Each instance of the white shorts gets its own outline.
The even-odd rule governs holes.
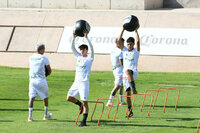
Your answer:
[[[114,83],[117,85],[123,86],[122,85],[123,79],[122,81],[123,75],[123,67],[118,67],[113,70],[113,74],[115,79]]]
[[[128,79],[128,76],[124,71],[123,76],[123,83],[125,91],[130,87],[131,89],[131,84]],[[138,77],[138,71],[136,70],[134,71],[133,72],[133,80],[135,81]]]
[[[35,80],[30,80],[29,83],[29,98],[32,98],[37,97],[38,94],[40,98],[43,99],[47,98],[48,96],[48,87],[46,79],[39,80],[33,79]]]
[[[83,101],[88,101],[89,91],[89,81],[75,81],[72,85],[68,92],[68,96],[70,96],[76,98],[80,95],[80,99]]]

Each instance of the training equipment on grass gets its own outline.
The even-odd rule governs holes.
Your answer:
[[[89,34],[90,28],[90,26],[87,21],[83,20],[80,20],[76,21],[76,22],[74,26],[74,33],[78,36],[83,37],[84,36],[84,32],[87,30]]]
[[[105,107],[103,102],[92,101],[88,101],[88,103],[97,103],[95,104],[100,103],[103,105],[101,114],[98,121],[97,125],[99,126],[99,123],[103,113],[104,109],[104,107]],[[77,125],[78,119],[80,115],[81,111],[82,110],[80,110],[77,117],[76,121],[76,125]],[[81,108],[83,105],[82,103]]]
[[[166,94],[164,106],[163,111],[165,114],[165,109],[166,105],[168,92],[165,90],[154,90],[148,89],[144,92],[147,93],[149,91],[156,91],[157,93],[160,92],[165,92]],[[154,100],[153,108],[154,110],[155,105],[155,101]]]
[[[199,123],[197,127],[197,133],[199,133],[199,132],[200,120]]]
[[[109,118],[110,112],[113,106],[114,101],[116,100],[117,102],[117,107],[113,120],[113,122],[115,122],[115,118],[117,114],[119,106],[119,100],[117,99],[103,98],[99,98],[95,101],[98,102],[100,100],[112,100],[112,105],[109,110],[108,114],[108,118]],[[91,122],[96,109],[97,103],[96,103],[91,117]]]
[[[146,95],[152,96],[151,97],[151,101],[150,106],[148,112],[148,116],[150,116],[150,110],[153,102],[154,96],[151,94],[142,93],[139,93],[135,94],[130,94],[133,95],[144,95],[143,101],[141,107],[141,113],[143,108],[143,107]]]
[[[97,124],[99,127],[100,120],[103,114],[104,108],[105,107],[103,102],[99,102],[99,100],[112,100],[112,104],[113,104],[115,99],[117,102],[117,107],[114,117],[113,122],[115,122],[115,118],[117,114],[119,105],[119,100],[117,99],[101,98],[99,98],[95,101],[88,101],[88,103],[95,103],[95,106],[93,112],[91,116],[91,122],[94,115],[98,102],[99,103],[103,104],[103,106],[102,111]],[[78,119],[80,115],[81,111],[82,110],[80,110],[77,117],[76,121],[76,125],[77,125]],[[112,106],[111,106],[108,113],[108,119],[109,117],[109,116]],[[83,105],[82,103],[81,107],[81,109]]]
[[[177,107],[180,93],[180,89],[178,88],[164,87],[159,87],[161,88],[157,88],[159,89],[157,90],[164,89],[177,90],[178,92],[177,99],[175,107],[175,111],[177,111]],[[155,104],[159,93],[157,91],[157,93],[154,103]]]
[[[137,29],[139,25],[139,21],[137,17],[133,15],[128,15],[130,16],[125,17],[123,21],[123,25],[124,29],[131,32],[132,31],[136,30],[136,27]]]
[[[135,97],[133,96],[120,95],[115,95],[114,98],[117,96],[128,97],[133,98],[134,99],[132,105],[132,106],[128,114],[127,113],[127,109],[126,112],[127,117],[129,120],[129,115],[134,105],[135,99]]]

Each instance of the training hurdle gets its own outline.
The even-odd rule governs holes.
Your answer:
[[[150,110],[153,102],[154,96],[152,94],[142,93],[139,93],[135,94],[130,94],[133,95],[144,95],[143,101],[141,107],[141,113],[143,108],[143,107],[146,95],[152,96],[151,97],[151,101],[150,106],[148,112],[148,116],[150,116]]]
[[[108,115],[108,119],[109,117],[109,115],[113,105],[115,99],[117,102],[117,107],[113,120],[113,122],[115,122],[115,118],[117,114],[119,106],[119,100],[117,99],[101,98],[99,98],[95,101],[98,102],[100,100],[112,100],[112,105],[109,110]],[[91,122],[93,117],[93,116],[96,109],[97,103],[96,103],[91,117]]]
[[[178,92],[176,103],[175,107],[175,111],[177,111],[177,107],[180,93],[180,89],[178,88],[165,87],[162,87],[158,88],[158,90],[162,89],[166,89],[177,90]],[[154,102],[155,105],[158,95],[158,91]]]
[[[199,133],[199,132],[200,120],[199,123],[197,127],[197,133]]]
[[[88,101],[88,103],[97,103],[95,104],[100,103],[103,105],[102,111],[97,124],[99,127],[99,123],[103,113],[104,109],[104,103],[103,102],[93,101]],[[81,111],[82,110],[80,110],[77,117],[76,121],[76,125],[77,125],[78,119],[80,115]],[[82,103],[81,108],[83,105]]]
[[[132,110],[132,109],[134,105],[135,99],[135,97],[133,96],[120,95],[115,95],[114,98],[117,96],[128,97],[133,98],[134,99],[132,105],[132,106],[128,114],[127,113],[128,108],[127,107],[126,113],[128,120],[129,118],[130,111]]]
[[[165,92],[166,94],[164,106],[163,111],[165,114],[165,109],[166,105],[168,92],[165,90],[156,90],[148,89],[144,92],[147,93],[149,91],[157,91],[157,93],[160,92]],[[154,110],[155,105],[155,101],[154,100],[153,108]]]

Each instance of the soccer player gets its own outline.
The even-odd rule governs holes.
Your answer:
[[[116,47],[111,51],[110,58],[111,56],[111,61],[113,68],[113,74],[115,79],[114,84],[115,82],[115,85],[112,91],[111,92],[109,99],[113,99],[117,91],[119,90],[119,94],[122,95],[123,95],[123,86],[122,81],[123,83],[122,79],[123,75],[123,58],[121,49],[122,50],[124,46],[124,40],[122,37],[118,42],[116,38]],[[120,96],[120,105],[126,105],[126,104],[123,100],[122,96]],[[107,105],[105,106],[111,107],[112,105],[112,100],[108,100]]]
[[[93,47],[90,41],[87,36],[88,35],[88,31],[85,31],[84,33],[84,37],[85,37],[88,43],[90,48],[90,53],[88,57],[88,46],[84,44],[83,44],[79,46],[80,52],[80,53],[76,50],[75,45],[75,41],[76,35],[77,34],[73,33],[73,38],[71,46],[71,48],[74,54],[77,59],[76,67],[76,71],[75,80],[68,92],[67,99],[67,101],[69,101],[79,106],[82,114],[83,111],[83,119],[79,126],[80,127],[87,126],[86,123],[86,122],[88,115],[89,108],[88,105],[89,85],[89,79],[92,63],[94,59],[94,52]],[[80,99],[84,102],[82,103],[77,99],[76,99],[80,94]],[[81,104],[83,104],[83,108],[81,108]]]
[[[140,42],[139,35],[137,29],[138,31],[139,25],[135,31],[136,35],[136,39],[135,39],[132,37],[130,37],[126,40],[127,44],[127,49],[126,46],[123,50],[123,63],[124,67],[123,72],[123,83],[126,93],[127,96],[130,96],[131,94],[131,89],[132,87],[133,94],[137,94],[137,91],[135,86],[135,82],[134,82],[138,77],[138,72],[137,68],[139,55],[140,51]],[[133,113],[131,109],[132,104],[131,103],[131,98],[129,97],[127,97],[127,102],[128,108],[130,112],[129,117],[133,117]],[[118,39],[119,41],[122,38],[124,31],[124,27]],[[136,45],[135,49],[134,47],[136,43]]]
[[[48,120],[46,119],[52,118],[53,114],[48,112],[48,87],[45,74],[45,66],[47,70],[46,76],[51,74],[51,70],[50,63],[48,59],[48,58],[43,55],[45,51],[45,46],[44,44],[40,44],[36,46],[37,53],[32,55],[29,60],[30,69],[29,72],[29,114],[28,121],[33,121],[33,115],[32,117],[33,107],[33,103],[38,94],[40,98],[44,100],[44,107],[45,113],[43,119],[44,120]]]

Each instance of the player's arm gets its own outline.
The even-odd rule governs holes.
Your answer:
[[[122,67],[123,65],[123,53],[121,51],[119,58],[119,62]]]
[[[46,65],[45,68],[45,74],[46,76],[50,75],[52,71],[50,65]]]
[[[139,25],[138,27],[135,31],[136,35],[136,47],[137,51],[140,51],[140,40],[138,32]]]
[[[90,52],[89,50],[90,56],[89,54],[90,58],[94,59],[94,51],[93,46],[91,42],[88,38],[88,33],[87,29],[84,33],[84,35],[88,42],[90,49],[89,47]]]
[[[121,38],[122,40],[123,34],[125,29],[123,28],[118,38],[117,37],[117,42],[120,42]]]
[[[79,52],[76,50],[75,45],[75,39],[77,36],[74,32],[73,34],[73,38],[71,46],[71,49],[75,56],[79,55]]]

